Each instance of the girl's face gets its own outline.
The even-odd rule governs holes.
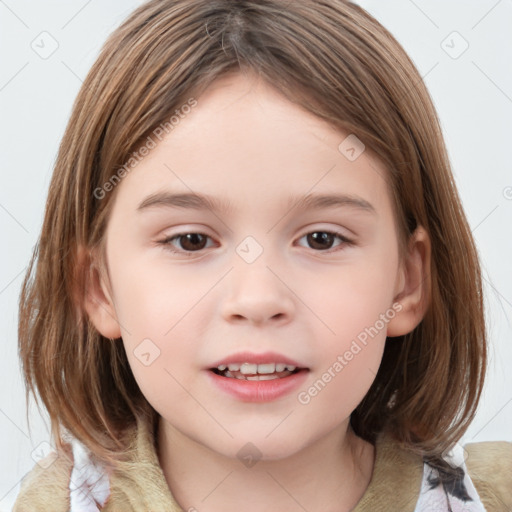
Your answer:
[[[366,394],[378,371],[386,340],[399,316],[400,303],[394,301],[404,285],[391,200],[384,179],[385,171],[353,135],[340,132],[286,100],[262,82],[236,75],[218,80],[192,107],[180,109],[168,135],[159,142],[120,182],[107,230],[106,252],[111,288],[103,287],[114,306],[112,310],[135,377],[143,394],[163,419],[168,431],[195,441],[216,452],[233,458],[250,441],[261,457],[269,459],[288,456],[327,436],[346,433],[350,415]],[[296,375],[260,381],[214,375],[210,368],[226,362],[294,363],[303,370]],[[211,202],[200,199],[172,199],[175,194],[207,196]],[[328,195],[339,199],[319,199]],[[272,371],[272,365],[259,370]]]

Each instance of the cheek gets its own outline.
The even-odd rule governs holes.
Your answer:
[[[115,266],[111,276],[116,292],[116,314],[121,327],[124,346],[132,372],[142,392],[153,406],[173,395],[178,400],[187,398],[184,389],[190,388],[189,377],[191,368],[197,365],[197,331],[199,324],[196,310],[200,310],[201,299],[213,284],[199,279],[196,284],[190,282],[190,273],[186,279],[184,273],[176,272],[171,273],[160,266],[147,264],[142,262],[124,260],[121,264]]]
[[[158,262],[153,261],[149,262],[143,258],[126,260],[115,268],[112,278],[115,283],[116,295],[116,313],[128,340],[133,336],[161,339],[166,339],[194,307],[208,292],[215,280],[216,276],[205,277],[196,275],[190,272],[185,272],[178,267],[172,269],[163,256]],[[138,341],[134,337],[133,342]]]
[[[315,314],[324,323],[318,328],[325,333],[321,336],[328,341],[328,346],[341,349],[349,341],[374,326],[380,331],[385,338],[386,329],[381,320],[383,315],[389,316],[395,312],[391,308],[396,275],[396,269],[393,255],[387,259],[375,255],[350,264],[341,266],[333,272],[313,275],[301,292],[313,309]]]
[[[367,345],[361,344],[356,349],[354,344],[348,351],[341,351],[329,360],[328,364],[316,374],[304,389],[300,390],[297,398],[299,403],[304,407],[304,411],[314,424],[325,422],[324,428],[333,427],[348,418],[361,402],[374,381],[380,364],[384,347],[384,342],[376,338]]]
[[[298,396],[298,402],[306,406],[308,411],[315,411],[313,423],[324,420],[333,425],[349,416],[362,400],[371,386],[379,369],[386,341],[387,324],[395,315],[395,311],[390,305],[390,273],[382,273],[383,267],[374,266],[369,268],[364,265],[355,265],[339,273],[339,277],[334,280],[325,279],[322,295],[317,287],[320,283],[316,280],[314,290],[317,307],[315,312],[324,325],[319,324],[316,342],[318,347],[312,378]],[[322,413],[325,409],[331,411],[328,420]]]
[[[337,268],[335,272],[319,276],[310,282],[308,302],[316,305],[314,313],[323,322],[318,324],[317,345],[322,348],[317,353],[314,378],[298,397],[298,401],[312,411],[314,408],[320,418],[322,409],[331,410],[334,416],[328,421],[335,423],[348,416],[358,406],[372,384],[379,369],[386,341],[387,325],[396,313],[392,306],[393,290],[396,273],[396,255],[392,253],[386,258],[383,252],[376,251],[345,266]]]
[[[197,367],[197,358],[198,346],[190,326],[184,319],[179,325],[165,336],[146,336],[141,333],[148,331],[143,325],[141,331],[134,330],[130,335],[123,337],[123,341],[129,364],[135,379],[142,393],[156,410],[160,410],[164,407],[170,407],[169,398],[173,398],[171,404],[175,405],[190,402],[189,390],[193,389],[195,372],[191,370]]]

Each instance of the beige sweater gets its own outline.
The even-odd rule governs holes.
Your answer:
[[[147,426],[139,421],[139,427],[134,431],[132,439],[134,454],[130,460],[131,468],[122,475],[114,474],[110,476],[110,495],[103,507],[98,509],[107,512],[183,512],[171,494],[159,463],[152,436]],[[361,500],[352,512],[414,512],[421,488],[423,473],[423,461],[420,457],[404,450],[387,436],[380,436],[377,441],[374,471],[369,485]],[[465,445],[467,452],[466,468],[483,505],[488,512],[512,512],[512,442],[482,442]],[[73,454],[67,444],[68,452],[61,454],[46,470],[38,463],[24,479],[13,512],[70,512],[69,486],[70,477],[73,466]]]

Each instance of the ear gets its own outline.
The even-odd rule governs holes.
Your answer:
[[[412,331],[422,320],[428,308],[430,300],[431,284],[430,264],[431,260],[431,245],[429,235],[422,226],[418,226],[409,239],[407,252],[397,276],[394,300],[401,308],[396,307],[397,314],[387,324],[387,336],[391,337],[403,335]]]
[[[107,338],[113,339],[121,337],[121,332],[114,304],[111,286],[106,266],[106,261],[101,260],[97,252],[93,252],[84,248],[80,248],[78,252],[78,265],[82,279],[84,293],[83,300],[84,307],[91,321],[100,334]]]

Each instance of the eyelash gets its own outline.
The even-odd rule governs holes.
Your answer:
[[[200,232],[195,232],[185,232],[176,234],[166,238],[158,243],[164,246],[164,249],[176,254],[181,254],[190,257],[196,253],[200,253],[203,249],[196,251],[176,250],[170,243],[174,240],[178,239],[188,234],[197,234],[209,238],[209,236]],[[338,232],[325,230],[316,230],[306,233],[298,239],[301,239],[309,234],[316,233],[325,233],[336,237],[341,240],[342,244],[339,245],[340,248],[321,250],[314,250],[314,252],[325,253],[330,254],[341,250],[345,247],[354,245],[354,242]]]

